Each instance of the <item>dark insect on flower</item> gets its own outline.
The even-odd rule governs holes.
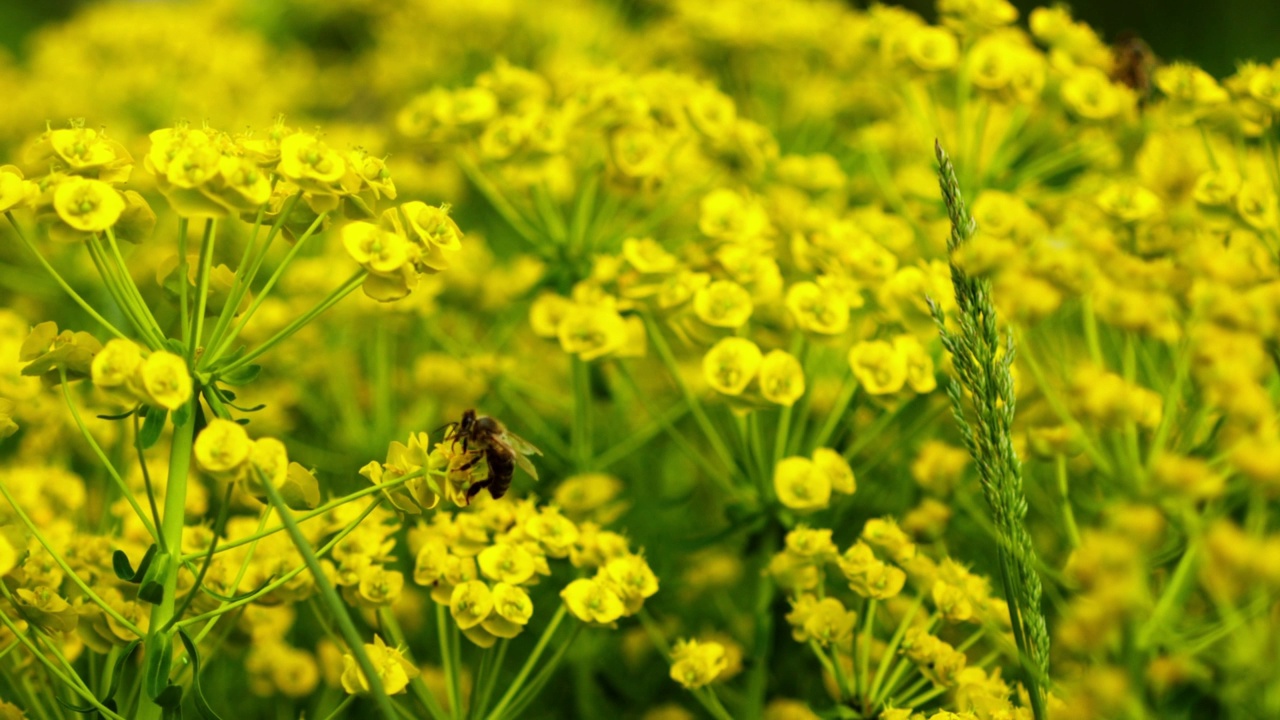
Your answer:
[[[488,467],[488,475],[486,479],[471,485],[466,492],[467,503],[482,490],[488,489],[492,498],[499,499],[504,496],[509,488],[517,465],[536,480],[538,478],[536,468],[525,456],[533,454],[542,455],[541,451],[530,443],[511,432],[497,419],[487,416],[478,416],[473,408],[464,412],[460,421],[452,426],[445,437],[446,442],[461,443],[463,453],[472,453],[474,457],[459,469],[464,471],[474,467],[483,457]]]
[[[1112,46],[1113,64],[1110,76],[1113,81],[1126,85],[1136,92],[1140,104],[1145,104],[1151,93],[1151,81],[1152,75],[1159,62],[1151,48],[1146,42],[1133,32],[1125,31],[1118,35]]]

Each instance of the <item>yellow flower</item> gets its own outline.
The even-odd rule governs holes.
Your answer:
[[[850,348],[848,359],[855,376],[865,391],[872,395],[880,395],[896,393],[902,389],[907,380],[909,370],[906,357],[887,341],[863,341]]]
[[[357,588],[357,596],[362,606],[369,607],[388,607],[394,604],[400,596],[404,585],[404,579],[403,574],[397,571],[387,569],[381,565],[370,564],[360,570]]]
[[[822,509],[828,506],[832,489],[832,483],[829,475],[808,458],[800,457],[790,457],[779,461],[774,472],[774,487],[780,502],[787,507],[799,511],[812,511]]]
[[[1131,223],[1149,219],[1158,214],[1162,208],[1160,198],[1152,191],[1139,185],[1127,183],[1114,183],[1097,196],[1097,204],[1108,214],[1124,223]]]
[[[627,324],[611,302],[596,303],[575,303],[566,311],[557,328],[557,335],[562,349],[567,353],[575,355],[585,361],[595,360],[621,349],[628,338]]]
[[[676,271],[679,266],[679,261],[675,256],[668,252],[657,242],[651,238],[627,238],[622,245],[622,255],[631,266],[638,272],[648,274],[670,273]]]
[[[603,569],[603,573],[625,603],[627,614],[633,614],[639,611],[645,599],[656,594],[659,588],[658,579],[642,556],[631,554],[608,560]]]
[[[2,577],[10,572],[17,564],[19,554],[7,537],[2,533],[0,533],[0,577]]]
[[[827,289],[815,282],[803,281],[793,284],[787,291],[785,304],[799,327],[804,330],[824,335],[836,335],[844,332],[848,327],[850,315],[850,305],[842,296]]]
[[[576,304],[568,298],[550,291],[544,291],[535,298],[530,307],[530,325],[536,336],[549,339],[558,337],[559,327],[564,318],[572,311]]]
[[[179,356],[165,351],[156,351],[146,358],[140,367],[141,384],[147,395],[150,404],[172,410],[176,410],[186,404],[193,392],[193,383],[185,360]]]
[[[602,625],[609,625],[622,617],[626,609],[623,601],[616,591],[606,582],[597,577],[593,579],[581,579],[575,580],[565,587],[560,594],[570,613],[583,622]]]
[[[77,177],[70,177],[58,185],[54,193],[54,208],[60,219],[73,229],[85,232],[101,232],[114,225],[125,208],[125,201],[122,195],[108,183]]]
[[[214,418],[205,428],[196,439],[194,445],[194,456],[200,468],[209,473],[220,476],[233,475],[248,459],[253,446],[243,426],[230,420]]]
[[[799,360],[784,350],[773,350],[763,358],[759,372],[759,382],[762,396],[770,402],[785,406],[792,406],[805,392],[805,377]]]
[[[142,349],[131,340],[116,338],[109,341],[94,358],[91,367],[92,382],[95,386],[106,389],[120,388],[125,386],[136,374],[143,362]]]
[[[474,580],[458,584],[453,590],[450,600],[450,610],[452,616],[461,630],[467,630],[483,622],[493,610],[494,604],[494,598],[487,584],[481,581]]]
[[[703,360],[703,371],[708,383],[714,390],[727,395],[740,395],[750,383],[759,370],[763,360],[762,354],[756,343],[744,338],[730,337],[721,340],[707,352]]]
[[[856,613],[847,610],[839,600],[834,598],[824,598],[814,605],[805,616],[802,628],[806,638],[812,639],[824,646],[832,644],[842,646],[851,639],[853,628],[857,618]]]
[[[499,638],[514,638],[522,631],[532,617],[533,605],[526,591],[515,585],[499,582],[492,589],[492,600],[493,610],[482,623],[485,631]]]
[[[698,689],[714,681],[726,667],[726,650],[719,642],[699,642],[695,639],[679,640],[672,650],[670,677],[688,689]]]
[[[721,280],[710,283],[698,290],[694,297],[694,311],[698,318],[708,325],[731,329],[743,326],[752,315],[753,305],[750,295],[741,285],[729,280]]]
[[[841,454],[829,448],[818,448],[813,452],[812,459],[814,464],[829,477],[832,490],[845,494],[853,494],[856,490],[856,482],[853,470]]]
[[[369,222],[354,222],[343,227],[341,234],[342,242],[348,253],[356,262],[370,271],[382,274],[393,274],[409,261],[409,244],[407,240],[395,233]]]
[[[919,340],[914,335],[903,335],[893,338],[893,349],[904,358],[907,368],[906,384],[916,393],[925,394],[932,392],[936,387],[936,380],[933,361]]]
[[[1070,72],[1062,84],[1060,92],[1063,102],[1068,108],[1082,119],[1097,121],[1107,120],[1124,112],[1134,105],[1134,97],[1132,91],[1113,83],[1106,73],[1096,67],[1080,67]]]
[[[507,542],[498,542],[482,551],[477,558],[481,573],[486,577],[499,582],[515,585],[527,583],[534,577],[536,566],[533,556],[521,546]]]
[[[959,58],[959,44],[954,34],[944,28],[933,26],[923,26],[911,32],[907,40],[907,53],[911,60],[921,69],[929,72],[944,70],[955,66]]]
[[[403,654],[401,650],[387,646],[380,636],[374,635],[374,644],[365,644],[364,648],[386,693],[392,695],[404,692],[412,679],[418,676],[419,670]],[[357,695],[368,694],[371,689],[368,681],[352,654],[348,653],[343,656],[343,670],[340,683],[348,694]]]
[[[28,195],[27,190],[28,184],[24,181],[22,171],[13,165],[0,165],[0,213],[7,212],[27,199]]]
[[[338,182],[346,172],[346,164],[341,154],[329,147],[312,134],[299,132],[285,137],[280,144],[280,159],[278,167],[280,174],[309,191],[329,191],[331,185]]]

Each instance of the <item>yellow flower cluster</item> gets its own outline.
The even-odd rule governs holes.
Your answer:
[[[120,398],[125,402],[141,403],[172,411],[185,406],[192,395],[193,383],[185,360],[177,355],[163,350],[147,353],[131,340],[117,338],[109,341],[93,358],[90,373],[94,386]],[[42,326],[53,325],[44,322]]]

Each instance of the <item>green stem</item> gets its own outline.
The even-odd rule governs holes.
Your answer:
[[[212,259],[216,235],[217,223],[216,219],[207,219],[205,225],[204,233],[202,237],[197,278],[195,315],[193,319],[191,336],[188,340],[188,357],[194,368],[197,353],[201,345],[208,298],[208,289],[212,264]],[[181,280],[185,284],[185,277]]]
[[[202,367],[207,367],[218,359],[227,351],[228,347],[240,334],[270,293],[302,248],[327,217],[327,213],[321,213],[291,247],[284,258],[237,323],[232,331],[223,338],[215,349],[213,354]],[[267,239],[268,244],[274,236],[274,229]],[[257,267],[253,270],[256,275]]]
[[[591,397],[589,365],[575,355],[572,359],[572,368],[574,395],[574,408],[571,443],[575,463],[579,471],[584,472],[589,469],[592,456]]]
[[[173,430],[161,533],[166,549],[176,555],[181,552],[188,478],[194,438],[194,424],[199,396],[192,395],[185,412],[170,414],[175,422]],[[148,635],[149,637],[167,626],[174,614],[177,582],[182,563],[173,562],[163,582],[163,595],[160,602],[152,607]],[[153,720],[161,716],[161,708],[144,695],[140,712],[140,720]],[[180,417],[183,423],[175,424]]]
[[[456,667],[450,641],[453,636],[451,632],[451,624],[448,620],[444,604],[436,602],[436,612],[437,630],[447,694],[449,705],[449,716],[454,720],[458,720],[462,717],[460,697],[460,668]]]
[[[187,253],[189,242],[189,219],[184,217],[178,220],[178,264],[175,271],[177,278],[181,335],[181,339],[184,344],[190,342],[191,332],[189,309],[189,294],[187,283],[189,259]]]
[[[210,335],[208,347],[215,348],[219,346],[252,279],[247,277],[266,207],[260,207],[240,261],[237,266],[227,301],[220,310],[218,318]]]
[[[1072,549],[1079,547],[1081,540],[1069,494],[1069,480],[1066,456],[1058,454],[1055,461],[1058,491],[1061,497],[1061,506],[1065,531],[1068,539],[1069,545]]]
[[[873,710],[879,707],[883,702],[880,693],[885,676],[912,621],[924,602],[924,595],[920,594],[898,625],[893,636],[881,656],[876,672],[866,696],[869,703],[865,709]]]
[[[137,332],[151,349],[156,350],[163,346],[163,340],[153,333],[143,320],[135,307],[132,299],[124,288],[123,282],[108,262],[96,236],[85,239],[85,246],[108,292]]]
[[[66,379],[65,368],[60,373],[62,393],[74,420],[86,440],[108,473],[110,477],[132,508],[142,524],[152,538],[160,538],[157,528],[148,517],[132,492],[117,471],[88,429],[70,395],[69,384]]]
[[[120,272],[124,287],[133,299],[142,319],[147,323],[149,328],[161,339],[165,337],[164,333],[128,269],[128,266],[121,252],[113,230],[110,226],[105,232],[114,260]]]
[[[384,720],[391,720],[396,714],[394,705],[385,691],[381,679],[366,650],[361,636],[334,587],[325,573],[315,552],[293,517],[292,513],[272,481],[265,477],[255,468],[271,504],[280,516],[296,548],[302,556],[324,601],[337,624],[368,684],[372,695]]]
[[[312,309],[289,324],[255,349],[219,371],[223,373],[229,373],[246,365],[287,339],[318,316],[343,299],[361,285],[367,273],[366,269],[361,269],[351,276],[345,283],[334,290]]]
[[[508,706],[514,701],[516,695],[522,687],[543,653],[555,632],[567,614],[566,607],[562,602],[557,611],[518,673],[514,682],[509,686],[507,691],[499,700],[497,705],[487,716],[487,720],[500,720]]]
[[[403,650],[408,660],[413,661],[412,654],[402,629],[390,608],[384,607],[378,609],[379,622],[393,644]],[[423,705],[434,720],[447,720],[449,716],[445,712],[427,686],[419,672],[410,681],[410,689]]]
[[[5,215],[20,241],[58,285],[77,305],[111,334],[120,339],[127,339],[126,335],[103,317],[78,294],[62,277],[34,246],[29,241],[14,218],[11,211],[6,211]]]
[[[340,716],[348,707],[354,701],[355,697],[349,695],[330,713],[325,716],[324,720],[334,720]]]

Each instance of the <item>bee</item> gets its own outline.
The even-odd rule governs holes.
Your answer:
[[[481,491],[487,489],[495,500],[504,496],[509,488],[517,465],[536,480],[538,478],[536,469],[526,456],[531,454],[542,455],[541,451],[530,443],[511,432],[496,418],[478,415],[474,409],[469,409],[464,412],[460,421],[452,425],[444,440],[461,444],[463,453],[472,453],[472,459],[458,469],[464,471],[474,467],[483,457],[488,467],[487,479],[470,485],[466,493],[468,503]]]
[[[1137,35],[1131,32],[1123,32],[1116,39],[1112,46],[1113,66],[1111,73],[1112,80],[1128,86],[1135,91],[1141,104],[1145,104],[1151,93],[1151,77],[1159,62],[1149,45]]]

